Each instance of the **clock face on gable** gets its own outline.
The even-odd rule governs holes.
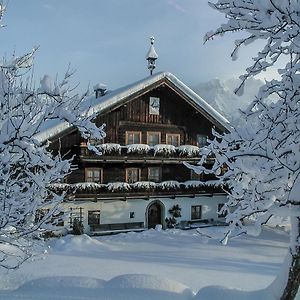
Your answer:
[[[149,102],[149,112],[150,114],[159,115],[160,103],[160,98],[156,97],[150,97]]]

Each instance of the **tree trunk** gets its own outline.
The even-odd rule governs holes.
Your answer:
[[[292,225],[290,236],[291,235],[291,242],[289,250],[290,251],[289,255],[291,255],[287,282],[282,295],[280,299],[283,300],[291,300],[295,299],[300,283],[300,218],[298,217],[291,221]]]

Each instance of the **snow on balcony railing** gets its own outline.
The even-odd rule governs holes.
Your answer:
[[[197,189],[201,188],[216,187],[220,187],[224,184],[217,180],[203,181],[187,181],[183,182],[173,181],[170,180],[157,183],[149,181],[142,181],[133,183],[119,182],[113,182],[105,184],[102,184],[90,182],[83,182],[70,184],[53,183],[48,186],[55,191],[84,192],[91,192],[95,193],[108,192],[124,192],[131,191],[135,192],[150,191],[172,191]]]
[[[157,184],[155,182],[147,181],[138,181],[140,182],[136,182],[132,184],[131,183],[132,188],[136,190],[148,190],[155,189],[155,188]]]
[[[150,146],[146,144],[130,144],[132,145],[128,145],[126,146],[127,150],[127,153],[132,153],[143,154],[147,154],[150,150]]]
[[[80,182],[82,183],[77,183],[73,185],[76,189],[81,190],[96,190],[107,186],[105,184],[101,184],[93,182]]]
[[[176,147],[172,145],[163,144],[160,144],[153,146],[154,154],[154,156],[157,155],[172,155],[176,153]]]
[[[111,192],[118,191],[127,191],[131,189],[131,188],[130,184],[129,184],[125,182],[111,182],[113,183],[108,183],[107,186],[108,191],[113,191]]]
[[[103,155],[118,155],[125,154],[123,155],[130,154],[146,155],[161,156],[172,156],[177,155],[181,157],[196,157],[200,155],[200,148],[196,146],[192,145],[183,145],[176,147],[172,145],[164,144],[159,144],[152,146],[145,144],[132,144],[124,146],[119,145],[121,144],[108,143],[97,145],[99,146]]]
[[[196,146],[192,145],[182,145],[178,147],[177,148],[177,152],[178,152],[180,156],[185,156],[190,157],[199,156],[200,154],[200,148]]]
[[[220,181],[216,180],[205,181],[189,180],[191,181],[186,181],[183,183],[186,188],[190,188],[207,187],[216,187],[221,186]]]
[[[121,154],[121,146],[120,144],[112,143],[106,143],[99,145],[101,150],[103,154]]]
[[[158,183],[158,187],[159,187],[163,190],[168,190],[179,189],[180,187],[180,183],[177,181],[163,181],[165,182]]]

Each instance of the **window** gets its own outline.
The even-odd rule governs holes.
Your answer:
[[[102,181],[102,174],[103,170],[100,168],[86,168],[85,171],[85,181],[88,182],[92,182],[101,183]]]
[[[218,205],[218,209],[217,214],[218,212],[218,218],[225,218],[227,214],[226,210],[225,212],[224,210],[221,214],[220,212],[224,205],[225,204],[221,203],[219,204]]]
[[[149,146],[153,146],[159,144],[160,144],[161,140],[161,133],[159,132],[147,132],[147,143]]]
[[[148,170],[148,180],[154,182],[160,182],[161,180],[161,171],[160,167],[149,167]]]
[[[201,217],[202,213],[202,209],[201,205],[196,205],[198,206],[191,206],[191,219],[193,220],[197,219],[201,219],[202,215]]]
[[[126,143],[127,145],[134,144],[140,144],[141,142],[141,132],[139,131],[126,131]]]
[[[157,97],[150,97],[149,102],[149,114],[158,115],[159,115],[160,105],[160,99]]]
[[[198,174],[192,170],[191,171],[191,180],[202,181],[204,181],[204,176],[203,172],[199,174]]]
[[[207,144],[207,136],[202,134],[197,134],[197,146],[201,148],[202,147],[206,146]]]
[[[88,225],[96,225],[100,224],[100,210],[97,210],[93,211],[88,211]]]
[[[126,182],[129,183],[134,183],[138,181],[140,181],[140,169],[138,168],[127,168],[126,171]]]
[[[130,212],[130,219],[131,219],[135,217],[135,213],[134,212]]]
[[[176,147],[178,147],[180,144],[180,134],[166,134],[166,144],[172,145]]]

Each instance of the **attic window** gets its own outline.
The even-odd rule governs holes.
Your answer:
[[[149,114],[155,115],[159,115],[160,105],[160,98],[156,97],[150,97],[149,102]]]

